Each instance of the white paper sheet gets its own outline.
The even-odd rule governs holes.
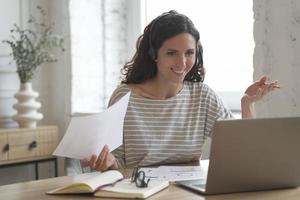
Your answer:
[[[201,160],[200,165],[201,166],[161,166],[154,168],[141,168],[145,173],[147,178],[158,180],[162,180],[169,181],[174,182],[172,181],[193,180],[199,180],[201,179],[206,180],[207,174],[208,165],[209,161],[207,160]]]
[[[94,154],[99,155],[105,144],[109,145],[108,146],[111,152],[112,151],[120,146],[123,142],[123,124],[125,116],[127,109],[130,93],[128,93],[117,102],[109,108],[101,113],[88,116],[76,117],[72,118],[68,128],[63,138],[58,146],[54,152],[53,155],[72,158],[81,159],[90,159],[91,155]]]

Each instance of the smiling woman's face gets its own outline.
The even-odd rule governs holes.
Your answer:
[[[181,33],[165,41],[162,45],[158,51],[158,54],[156,62],[157,64],[157,74],[155,78],[161,82],[182,83],[187,73],[191,70],[195,63],[196,49],[196,42],[194,38],[191,34],[187,33]]]

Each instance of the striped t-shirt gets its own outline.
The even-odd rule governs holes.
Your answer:
[[[210,136],[213,125],[218,118],[232,118],[231,112],[225,107],[223,103],[213,90],[203,83],[184,82],[183,88],[176,96],[163,100],[156,100],[143,97],[131,91],[127,110],[124,121],[123,137],[123,145],[113,152],[117,160],[120,167],[125,167],[155,165],[194,161],[199,159],[202,152],[202,148],[207,137]],[[108,106],[112,105],[131,90],[126,84],[121,84],[113,93]]]

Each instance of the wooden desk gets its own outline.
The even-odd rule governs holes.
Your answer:
[[[74,178],[65,176],[61,177],[47,179],[14,184],[2,186],[0,186],[0,195],[1,199],[18,200],[23,200],[27,199],[34,200],[38,200],[43,199],[48,200],[81,199],[92,199],[96,200],[101,199],[88,195],[46,195],[45,192],[58,187],[71,183]],[[201,196],[201,195],[184,189],[178,186],[171,184],[168,188],[148,198],[148,200],[174,200],[178,199],[183,200],[246,200],[272,200],[270,199],[299,200],[300,198],[300,188],[292,189],[278,190],[258,192],[242,193],[231,194],[221,195]],[[106,200],[113,200],[111,197]]]

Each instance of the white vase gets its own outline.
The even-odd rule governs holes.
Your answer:
[[[35,101],[35,99],[39,96],[38,92],[33,91],[31,83],[22,83],[20,86],[20,91],[14,95],[15,97],[18,101],[18,103],[14,104],[13,107],[17,110],[17,114],[13,116],[13,119],[18,122],[20,128],[35,128],[36,126],[36,122],[42,119],[43,115],[42,114],[37,112],[37,110],[41,107],[40,103]]]

